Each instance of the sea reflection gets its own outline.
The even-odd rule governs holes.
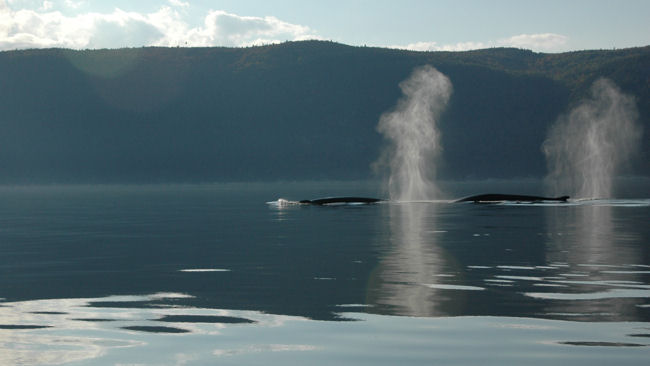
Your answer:
[[[554,360],[576,365],[645,364],[649,356],[650,274],[647,219],[650,201],[617,204],[598,202],[563,205],[466,205],[427,202],[335,207],[294,207],[256,214],[246,209],[239,223],[246,223],[246,235],[230,221],[220,226],[217,213],[227,212],[233,220],[232,208],[219,207],[207,225],[202,219],[205,210],[179,221],[216,229],[204,233],[195,226],[172,226],[167,219],[151,228],[151,242],[138,235],[121,257],[112,257],[113,272],[101,272],[111,283],[99,288],[92,266],[28,267],[12,266],[12,262],[35,260],[29,249],[28,240],[4,247],[4,286],[0,301],[0,365],[82,364],[87,365],[223,365],[328,364],[417,365],[519,364],[545,365]],[[54,239],[39,246],[48,261],[69,259]],[[160,246],[161,234],[175,231],[186,234],[173,241],[174,252]],[[52,284],[83,299],[43,299],[59,293],[46,291]],[[137,244],[164,254],[154,258],[136,252]],[[87,230],[80,230],[77,250],[88,248]],[[132,269],[156,262],[149,278]],[[39,224],[36,219],[19,227],[26,236]],[[37,297],[17,296],[30,285]],[[101,297],[95,293],[146,294]],[[77,285],[87,280],[96,292]],[[87,212],[81,211],[68,222],[76,222]],[[192,210],[171,210],[167,212],[196,212]],[[227,245],[213,240],[218,235]]]
[[[165,337],[191,337],[224,337],[223,331],[240,327],[253,326],[257,329],[283,327],[287,321],[302,322],[306,318],[264,314],[259,312],[198,308],[176,305],[176,300],[187,299],[190,295],[171,293],[160,293],[144,296],[115,296],[87,299],[55,299],[0,303],[0,365],[41,365],[80,362],[91,363],[110,354],[123,360],[131,360],[124,353],[137,353],[149,364],[158,364],[158,357],[162,358],[164,364],[168,364],[171,357],[180,357],[184,354],[170,354],[158,355],[147,350],[155,340],[164,344]],[[268,351],[272,352],[315,349],[313,346],[301,344],[257,343],[252,345],[237,338],[233,345],[244,348],[237,353]],[[190,359],[219,356],[225,351],[203,343]],[[177,350],[189,351],[185,356],[192,354],[189,340],[185,347],[173,347]],[[232,344],[232,338],[226,338],[224,344]]]
[[[379,234],[381,244],[377,265],[371,274],[367,291],[367,311],[382,314],[427,317],[470,315],[502,315],[588,321],[628,321],[648,319],[647,302],[650,297],[650,267],[646,262],[644,215],[648,208],[647,201],[581,202],[564,205],[533,204],[479,205],[452,205],[441,203],[393,203],[386,205],[383,224],[386,229]]]
[[[441,316],[447,314],[442,308],[442,301],[447,300],[438,290],[460,289],[452,285],[437,284],[443,276],[454,276],[449,274],[448,267],[452,262],[438,243],[445,231],[436,229],[438,205],[433,203],[415,202],[409,203],[390,204],[388,215],[389,219],[390,237],[389,241],[390,247],[383,251],[377,267],[372,275],[368,292],[368,303],[374,305],[379,312],[383,309],[393,314],[409,316]]]
[[[65,364],[88,365],[277,365],[294,364],[331,365],[334,359],[340,364],[393,365],[420,365],[442,362],[448,365],[486,364],[491,365],[547,365],[550,357],[578,365],[641,365],[648,355],[648,323],[571,322],[539,319],[490,316],[452,317],[400,317],[359,313],[341,313],[342,317],[358,321],[327,322],[249,311],[196,308],[176,305],[174,301],[188,297],[183,294],[163,293],[144,296],[115,296],[91,299],[59,299],[1,303],[0,312],[0,365],[56,365]],[[22,324],[25,328],[11,328]],[[171,331],[179,328],[186,332]]]
[[[567,209],[560,207],[554,207],[548,210],[548,231],[551,238],[547,257],[549,262],[557,262],[575,265],[584,264],[626,264],[633,263],[637,260],[639,253],[638,248],[631,246],[626,247],[619,243],[626,238],[620,236],[620,231],[614,232],[612,212],[613,207],[609,205],[585,204]]]
[[[628,210],[635,207],[614,202],[596,200],[571,207],[551,207],[547,212],[548,237],[547,252],[547,262],[561,270],[551,280],[556,286],[555,291],[530,293],[526,295],[540,299],[549,300],[546,305],[546,312],[550,314],[559,314],[592,320],[596,318],[605,319],[644,318],[640,307],[650,295],[650,287],[646,280],[650,267],[638,262],[643,260],[642,246],[637,245],[643,240],[634,225],[617,216],[621,209]]]

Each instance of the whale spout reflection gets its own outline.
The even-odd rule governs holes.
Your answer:
[[[454,202],[462,202],[485,203],[508,202],[520,202],[524,203],[535,202],[542,202],[546,201],[557,202],[567,202],[570,196],[551,197],[547,197],[528,195],[502,194],[483,194],[466,197],[457,200]]]

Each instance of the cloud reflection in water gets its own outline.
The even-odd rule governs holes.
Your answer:
[[[135,347],[139,349],[147,347],[155,335],[194,336],[220,336],[226,327],[239,327],[254,323],[256,327],[279,327],[288,320],[304,322],[305,318],[266,314],[250,311],[236,311],[187,307],[174,305],[174,300],[192,297],[184,294],[172,293],[158,293],[144,296],[110,296],[102,298],[80,299],[53,299],[0,303],[0,365],[33,365],[62,364],[85,361],[89,362],[107,355],[118,353],[122,349]],[[309,345],[255,345],[256,349],[273,351],[284,350],[311,350]],[[152,354],[146,352],[146,359],[151,359]],[[144,301],[148,306],[140,307]]]

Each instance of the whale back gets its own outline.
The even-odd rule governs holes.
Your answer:
[[[377,203],[383,200],[377,198],[361,197],[325,197],[327,198],[322,198],[310,200],[302,200],[298,202],[305,204],[317,205],[340,204],[368,204]]]
[[[504,194],[495,194],[492,193],[488,194],[484,194],[471,196],[460,199],[454,202],[466,202],[483,203],[506,202],[541,202],[545,201],[566,202],[571,197],[567,196],[553,197],[548,197],[528,195]]]

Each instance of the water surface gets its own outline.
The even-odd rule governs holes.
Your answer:
[[[432,364],[546,364],[556,362],[578,364],[645,364],[650,354],[650,199],[605,200],[548,205],[487,205],[422,202],[330,207],[295,206],[277,207],[265,203],[279,198],[300,199],[332,195],[378,195],[372,183],[313,183],[192,185],[0,187],[0,364],[105,364],[177,365],[228,364]]]

